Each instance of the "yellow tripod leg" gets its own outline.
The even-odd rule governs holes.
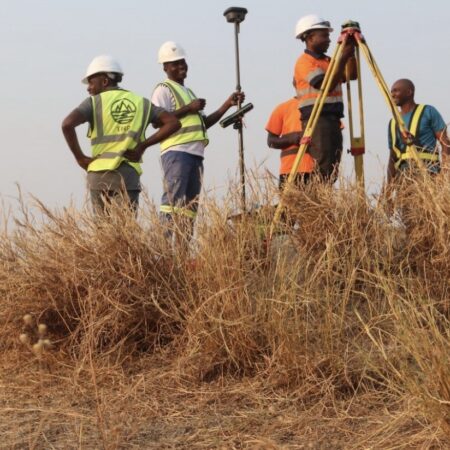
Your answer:
[[[285,194],[291,186],[301,161],[310,144],[311,137],[317,124],[318,119],[322,110],[324,103],[330,89],[332,79],[333,79],[336,73],[338,65],[337,62],[340,60],[344,46],[339,42],[331,59],[330,64],[324,78],[320,91],[320,93],[315,102],[302,137],[301,143],[286,183],[280,196],[280,201],[277,207],[270,227],[269,236],[269,242],[272,237],[276,227],[280,219],[284,206]]]
[[[425,170],[425,167],[421,159],[419,158],[417,149],[411,140],[409,131],[397,107],[393,101],[388,87],[367,45],[360,34],[357,38],[358,47],[362,49],[369,66],[380,89],[384,96],[398,125],[400,132],[405,139],[407,144],[407,149],[411,154],[421,170]]]
[[[350,81],[350,74],[348,70],[346,70],[347,86],[347,97],[349,122],[350,142],[351,145],[350,152],[354,158],[355,170],[357,184],[364,189],[365,180],[364,179],[364,172],[363,155],[365,151],[364,118],[361,75],[360,56],[359,49],[357,46],[355,50],[356,54],[356,59],[358,90],[360,126],[360,137],[355,137],[354,135],[353,114]]]

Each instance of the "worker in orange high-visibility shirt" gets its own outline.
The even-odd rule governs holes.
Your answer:
[[[355,42],[350,38],[345,44],[340,60],[336,62],[337,68],[330,85],[330,90],[324,100],[324,104],[315,126],[308,152],[316,161],[318,171],[322,179],[331,183],[336,180],[338,167],[341,159],[343,142],[341,128],[341,120],[344,110],[341,85],[345,78],[346,66],[349,62],[350,79],[356,79],[357,75],[354,54]],[[329,22],[316,15],[312,14],[303,17],[298,21],[294,36],[304,42],[306,47],[303,54],[298,58],[295,67],[294,75],[303,129],[310,118],[315,103],[320,94],[323,82],[330,63],[330,57],[325,54],[330,44],[330,34],[333,30]]]
[[[294,97],[280,104],[273,110],[265,128],[268,134],[267,139],[268,147],[281,150],[280,155],[279,187],[282,188],[290,173],[300,145],[300,140],[302,136],[302,128],[300,118],[299,103],[297,97]],[[297,186],[308,182],[315,166],[314,159],[307,152],[302,159],[294,178],[294,182]],[[295,88],[295,80],[293,82]]]

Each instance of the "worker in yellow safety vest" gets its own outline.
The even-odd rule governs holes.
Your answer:
[[[202,183],[204,151],[209,142],[206,130],[218,122],[230,107],[244,101],[245,97],[244,92],[233,92],[216,111],[208,115],[203,113],[206,104],[206,100],[195,95],[192,90],[186,87],[184,82],[187,76],[188,68],[185,51],[180,45],[172,41],[168,41],[161,46],[158,53],[158,62],[163,65],[163,69],[167,76],[166,80],[156,86],[152,95],[152,103],[173,113],[181,122],[181,129],[161,142],[161,157],[163,172],[163,193],[160,210],[163,218],[171,222],[175,216],[186,219],[181,221],[189,223],[183,230],[189,238],[192,233],[194,221],[197,213],[199,197]]]
[[[150,146],[159,143],[178,130],[181,125],[176,117],[159,107],[154,106],[149,100],[119,87],[123,74],[120,64],[110,56],[102,55],[94,58],[87,68],[86,74],[82,81],[87,87],[90,97],[85,100],[63,120],[62,129],[65,139],[79,166],[87,172],[87,181],[93,207],[96,213],[103,212],[111,198],[122,196],[135,212],[138,204],[140,190],[141,160],[145,150]],[[89,123],[88,137],[90,138],[92,149],[92,156],[86,156],[81,149],[75,127],[87,122]],[[145,138],[145,131],[150,122],[160,129],[149,137]]]
[[[412,81],[408,79],[399,79],[392,85],[391,94],[395,104],[399,107],[403,119],[409,131],[409,138],[416,147],[419,156],[430,174],[438,174],[442,167],[448,166],[450,159],[450,142],[446,130],[446,125],[440,113],[432,105],[416,104],[414,99],[415,87]],[[388,140],[390,151],[387,176],[389,182],[398,174],[410,168],[413,156],[408,149],[405,139],[401,134],[395,119],[391,119],[388,128]],[[441,147],[441,159],[439,153],[438,142]]]

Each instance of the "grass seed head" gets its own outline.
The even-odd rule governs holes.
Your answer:
[[[31,314],[26,314],[23,316],[23,320],[25,324],[26,325],[32,325],[32,318]]]
[[[28,334],[24,333],[20,334],[19,338],[20,342],[24,344],[28,344],[29,342],[29,338]]]
[[[33,352],[38,355],[42,354],[43,349],[44,347],[42,343],[42,342],[39,341],[33,345]]]

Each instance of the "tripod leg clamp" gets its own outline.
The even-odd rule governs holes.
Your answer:
[[[361,147],[352,147],[350,148],[350,152],[352,156],[356,156],[363,155],[365,152],[365,147],[363,146]]]
[[[300,145],[302,145],[307,144],[307,145],[311,144],[312,140],[312,137],[310,136],[305,136],[303,137],[302,137],[300,141]]]

